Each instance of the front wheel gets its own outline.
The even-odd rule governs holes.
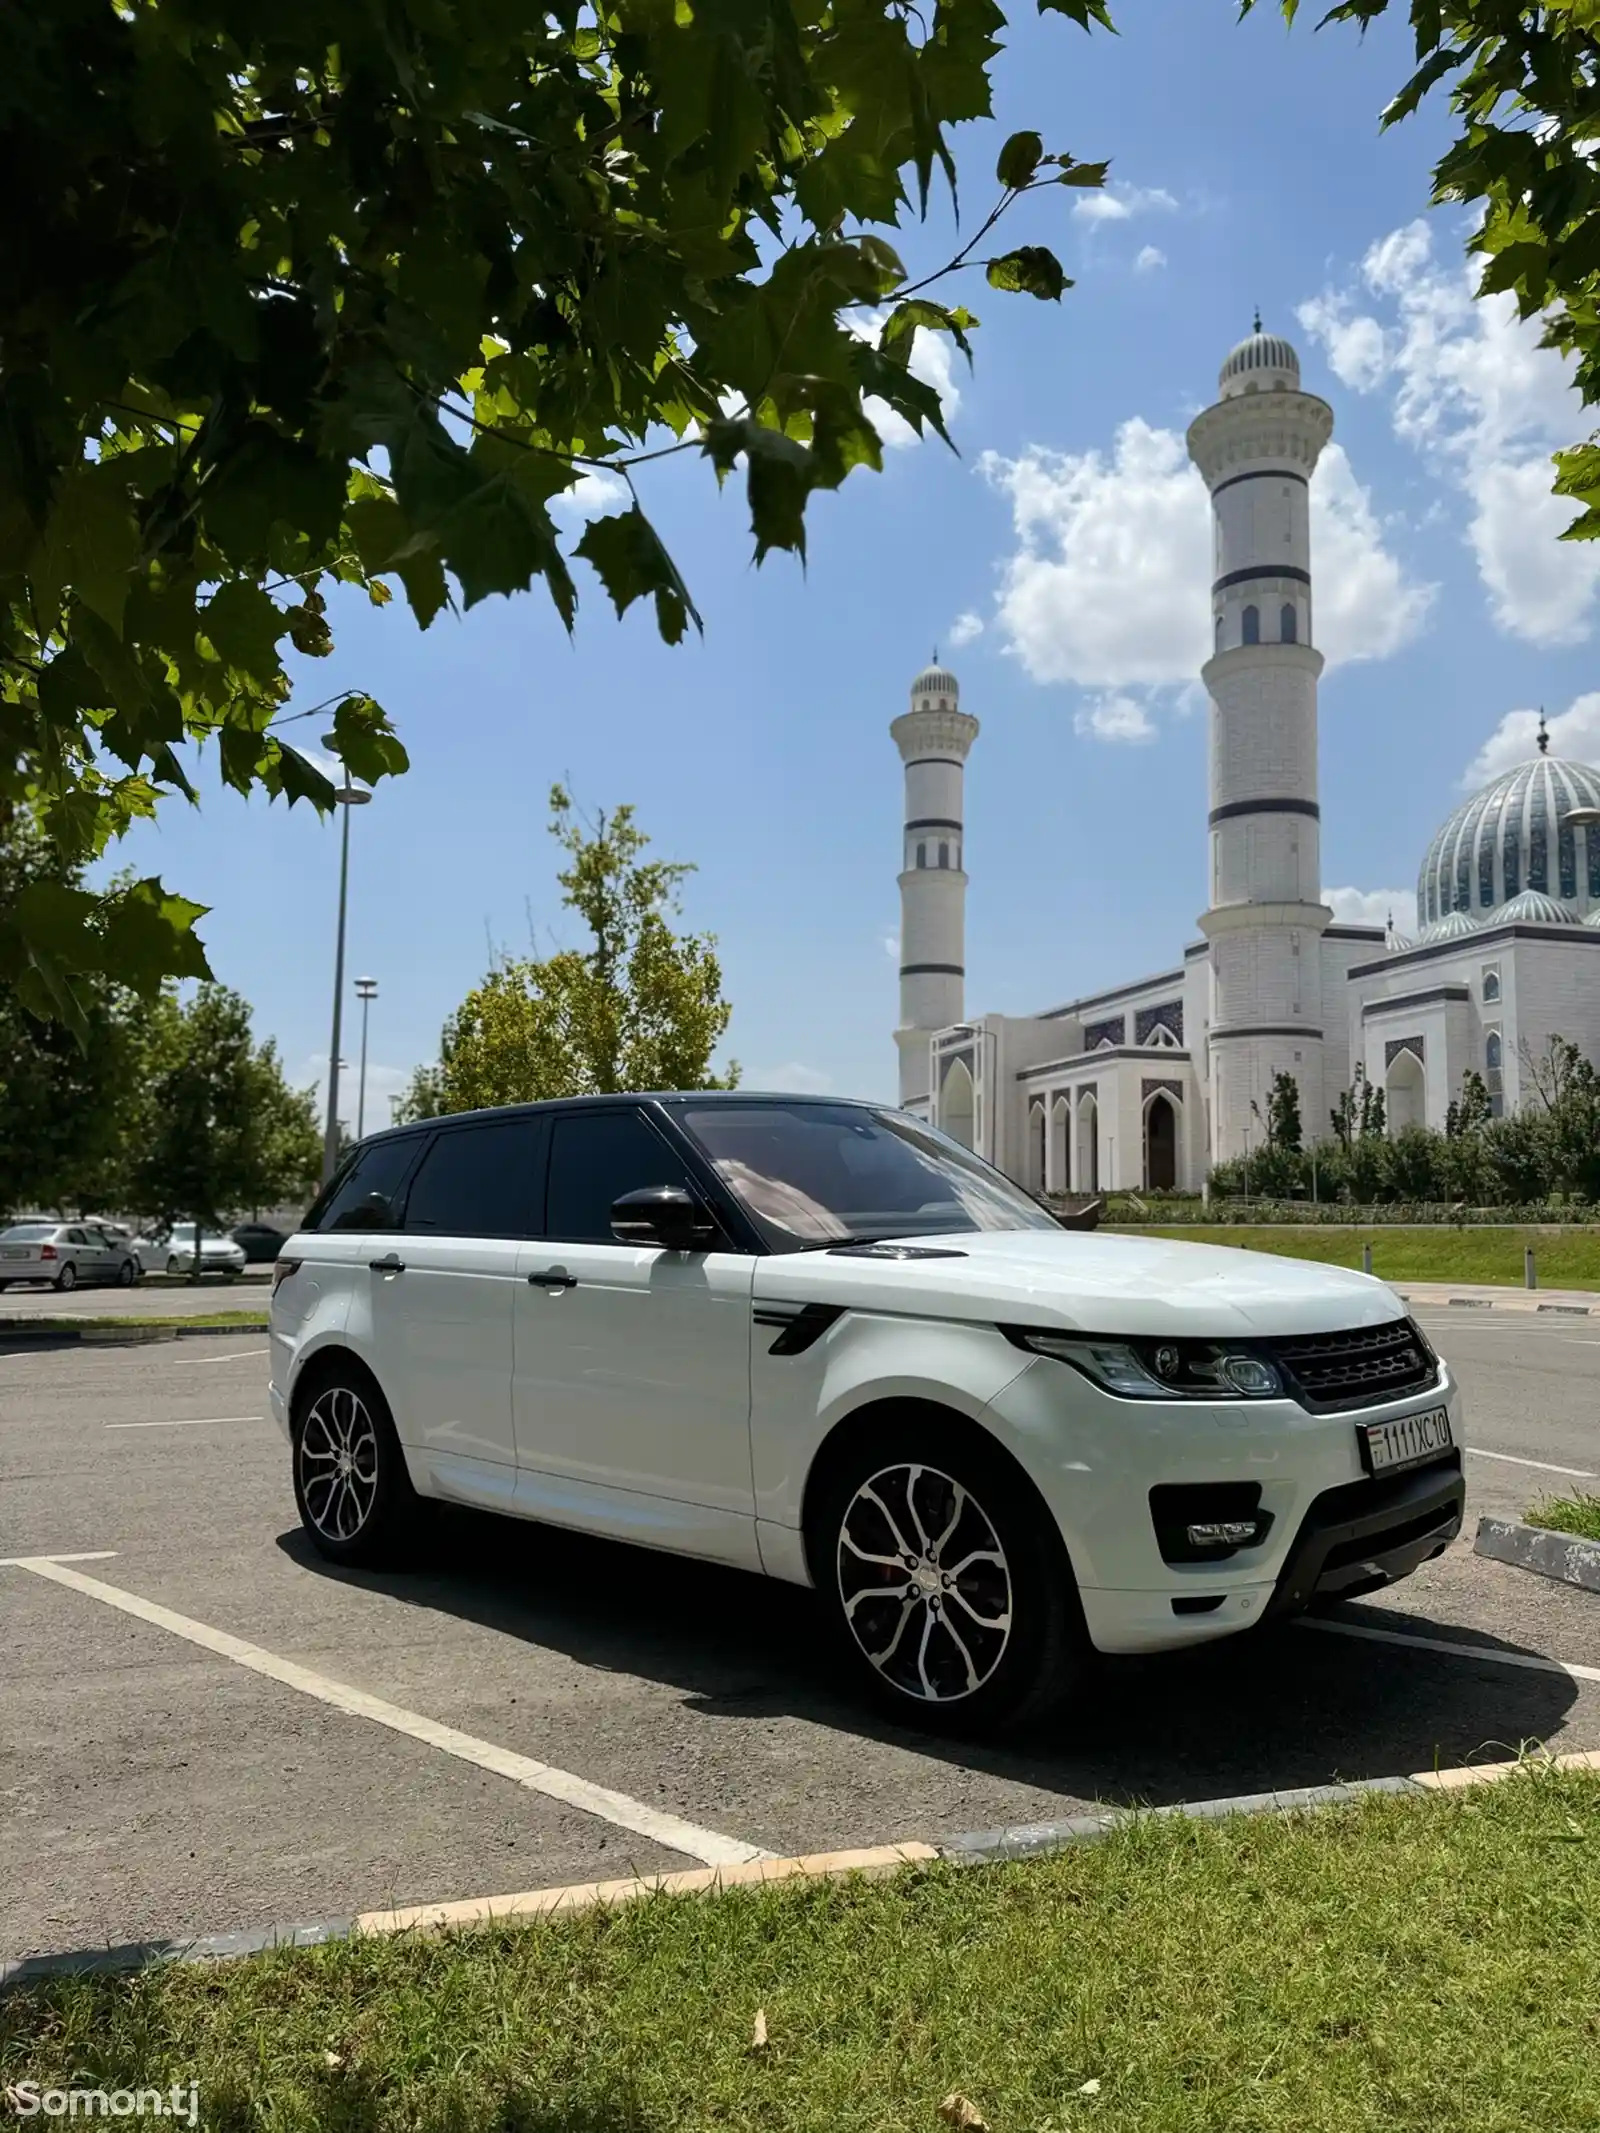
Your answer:
[[[854,1674],[893,1717],[937,1731],[979,1734],[1044,1717],[1066,1700],[1083,1673],[1089,1647],[1067,1553],[1042,1502],[1001,1451],[973,1433],[933,1415],[879,1432],[831,1469],[807,1528],[814,1576]]]
[[[376,1385],[359,1370],[338,1363],[319,1377],[298,1407],[292,1433],[294,1490],[302,1521],[315,1549],[328,1560],[345,1565],[373,1565],[396,1562],[415,1540],[421,1506],[412,1487],[388,1407]]]

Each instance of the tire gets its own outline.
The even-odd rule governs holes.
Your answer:
[[[166,1273],[169,1278],[178,1278],[184,1273],[185,1263],[175,1256],[168,1258],[166,1266]]]
[[[844,1449],[822,1474],[806,1519],[811,1570],[846,1663],[877,1704],[897,1721],[937,1732],[976,1735],[1037,1721],[1057,1710],[1079,1685],[1089,1660],[1088,1638],[1066,1549],[1041,1500],[1005,1453],[975,1430],[933,1410],[909,1410]]]
[[[67,1293],[77,1286],[77,1274],[75,1266],[71,1261],[66,1261],[63,1265],[53,1285],[58,1292]]]
[[[120,1263],[117,1274],[117,1284],[122,1287],[132,1287],[138,1278],[138,1265],[131,1257]]]
[[[419,1538],[423,1507],[411,1484],[388,1406],[374,1380],[358,1365],[337,1358],[314,1370],[295,1398],[291,1437],[294,1491],[303,1526],[313,1546],[327,1561],[350,1566],[400,1565],[410,1557]]]

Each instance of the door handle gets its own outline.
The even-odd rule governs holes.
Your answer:
[[[370,1270],[382,1273],[398,1273],[405,1270],[405,1263],[392,1251],[387,1256],[369,1261]]]
[[[577,1285],[576,1278],[562,1270],[531,1272],[527,1277],[528,1283],[551,1289],[562,1290],[569,1289]]]

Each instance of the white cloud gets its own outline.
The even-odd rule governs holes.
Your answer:
[[[983,633],[985,625],[982,619],[975,611],[967,610],[958,616],[948,632],[948,642],[953,649],[958,649],[973,641]]]
[[[1148,272],[1167,266],[1167,255],[1155,245],[1145,244],[1137,254],[1133,264],[1136,272]]]
[[[1074,217],[1092,224],[1126,220],[1135,215],[1155,210],[1175,210],[1178,204],[1174,196],[1164,188],[1117,187],[1083,191],[1074,203]]]
[[[1322,889],[1322,901],[1332,908],[1335,922],[1340,924],[1383,927],[1392,919],[1397,932],[1408,937],[1416,932],[1416,898],[1414,889],[1382,889],[1366,891],[1351,887]]]
[[[820,1096],[832,1093],[835,1085],[832,1077],[825,1072],[800,1061],[790,1061],[747,1077],[747,1086],[757,1090]]]
[[[627,507],[630,492],[625,482],[618,476],[595,469],[585,470],[573,486],[551,498],[550,509],[557,518],[569,521],[586,521]]]
[[[1465,790],[1477,791],[1494,778],[1536,755],[1539,712],[1533,709],[1516,709],[1506,714],[1464,772],[1461,782]],[[1550,753],[1575,761],[1600,764],[1600,692],[1591,692],[1577,697],[1567,710],[1548,720]]]
[[[1035,680],[1116,692],[1138,687],[1170,689],[1190,684],[1211,651],[1208,588],[1213,569],[1209,498],[1178,434],[1134,418],[1119,426],[1111,452],[1059,453],[1035,445],[1014,460],[983,454],[979,472],[1010,498],[1017,546],[1002,568],[998,621],[1009,648]],[[1330,664],[1387,656],[1418,633],[1433,589],[1415,584],[1385,545],[1382,529],[1340,446],[1328,447],[1311,488],[1312,541],[1317,579],[1316,633]]]
[[[412,1070],[388,1066],[369,1058],[367,1065],[363,1130],[369,1134],[391,1123],[390,1097],[398,1095],[411,1084]],[[349,1132],[355,1135],[360,1099],[359,1046],[359,1017],[348,1013],[342,1043],[342,1064],[339,1080],[339,1115]],[[309,1056],[291,1085],[312,1088],[316,1091],[316,1112],[319,1128],[325,1123],[327,1095],[326,1082],[328,1054],[320,1053]]]
[[[914,334],[908,368],[913,376],[933,387],[940,400],[947,427],[958,413],[962,397],[954,375],[955,344],[948,335],[918,329]],[[911,424],[880,398],[868,396],[863,404],[886,449],[904,449],[922,441]],[[864,312],[848,321],[850,330],[863,339],[876,340],[888,313],[884,310]]]
[[[1105,741],[1137,744],[1146,743],[1155,738],[1156,730],[1144,705],[1128,694],[1107,694],[1092,700],[1075,714],[1074,730],[1083,736]]]
[[[898,962],[901,950],[900,932],[896,929],[880,935],[880,944],[885,954],[891,959]]]
[[[1466,495],[1473,509],[1466,532],[1496,625],[1507,633],[1547,646],[1579,643],[1589,637],[1600,583],[1600,554],[1592,545],[1557,542],[1573,508],[1550,495],[1550,453],[1588,429],[1571,382],[1571,360],[1538,345],[1543,322],[1519,320],[1510,294],[1474,297],[1475,268],[1463,263],[1444,268],[1434,260],[1430,227],[1420,219],[1391,233],[1368,249],[1354,289],[1327,292],[1298,308],[1300,323],[1323,345],[1336,376],[1357,393],[1390,392],[1393,430]]]

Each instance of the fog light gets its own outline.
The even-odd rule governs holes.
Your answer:
[[[1189,1524],[1186,1528],[1186,1537],[1192,1547],[1239,1547],[1251,1544],[1257,1536],[1257,1521],[1253,1520],[1214,1521]]]

